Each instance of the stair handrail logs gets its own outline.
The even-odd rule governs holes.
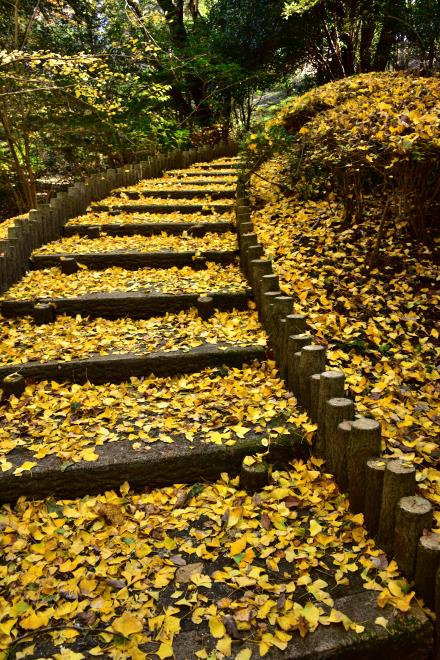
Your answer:
[[[238,148],[235,142],[219,142],[213,146],[203,146],[187,150],[176,150],[148,158],[138,163],[124,165],[116,169],[112,168],[86,177],[81,181],[73,183],[66,192],[60,192],[47,204],[38,204],[36,209],[31,209],[27,215],[18,217],[8,229],[7,237],[0,241],[0,293],[5,291],[22,277],[29,268],[29,260],[33,251],[48,242],[53,241],[61,237],[64,225],[72,218],[85,213],[91,202],[98,201],[108,196],[112,189],[133,185],[144,179],[160,177],[164,171],[171,169],[183,169],[199,161],[209,162],[217,158],[236,155]]]

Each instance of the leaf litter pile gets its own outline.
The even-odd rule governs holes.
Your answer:
[[[234,219],[232,212],[228,213],[206,215],[201,213],[186,213],[171,211],[166,214],[142,213],[129,213],[123,212],[115,214],[104,211],[100,212],[90,212],[80,216],[70,219],[66,226],[89,224],[95,225],[104,224],[126,224],[171,223],[194,223],[201,224],[209,222],[230,222]]]
[[[356,589],[376,590],[380,607],[389,603],[401,611],[407,611],[414,594],[399,576],[395,562],[388,563],[385,557],[365,535],[361,514],[353,515],[331,479],[320,471],[321,460],[313,459],[307,463],[297,461],[286,470],[273,472],[272,484],[253,496],[239,489],[238,480],[225,474],[214,484],[179,485],[134,495],[124,483],[119,492],[109,491],[97,497],[60,501],[50,500],[30,502],[21,499],[14,508],[4,506],[0,515],[3,562],[0,571],[5,588],[0,596],[2,618],[0,624],[0,644],[5,650],[13,639],[17,658],[53,657],[57,659],[78,660],[88,657],[131,658],[171,658],[186,634],[197,629],[194,658],[233,657],[243,660],[264,656],[272,650],[285,650],[290,640],[332,623],[358,634],[364,630],[362,622],[354,621],[338,609],[336,599]],[[387,618],[379,616],[375,625],[387,626]]]
[[[172,294],[183,293],[194,293],[203,294],[214,291],[237,292],[247,288],[246,280],[236,265],[222,265],[209,261],[204,270],[195,270],[188,266],[180,268],[159,269],[147,268],[131,271],[118,267],[113,267],[98,271],[90,270],[82,265],[77,273],[65,276],[61,274],[61,269],[57,267],[30,272],[18,283],[10,287],[3,297],[5,299],[60,298],[116,291]]]
[[[237,237],[232,231],[221,234],[209,232],[200,237],[195,237],[185,232],[180,235],[171,235],[163,232],[153,236],[143,236],[139,235],[127,236],[112,236],[104,233],[97,239],[76,236],[66,237],[43,246],[34,252],[35,255],[61,253],[65,254],[84,253],[132,252],[140,252],[145,253],[149,252],[166,251],[178,252],[193,251],[200,253],[207,251],[232,251],[237,249]]]
[[[133,319],[127,318],[112,320],[102,318],[94,319],[78,316],[74,318],[67,316],[60,316],[50,325],[50,342],[48,342],[46,325],[36,325],[30,317],[15,319],[0,319],[0,364],[55,360],[68,360],[88,357],[97,354],[103,355],[132,352],[142,354],[157,351],[189,350],[204,344],[241,346],[258,344],[265,346],[266,336],[258,320],[257,314],[251,311],[217,312],[210,318],[205,321],[199,316],[195,308],[184,312],[146,319]]]
[[[97,461],[96,447],[108,442],[123,441],[141,452],[148,451],[150,445],[156,442],[170,444],[179,438],[187,443],[184,449],[190,451],[193,440],[203,443],[232,446],[252,432],[262,436],[262,445],[267,445],[271,438],[291,435],[293,425],[298,426],[310,438],[315,427],[308,422],[307,416],[296,409],[296,400],[284,388],[273,363],[269,361],[239,368],[209,368],[194,374],[163,378],[151,376],[140,379],[134,378],[123,384],[94,385],[62,384],[45,381],[28,385],[20,398],[12,397],[2,402],[0,409],[0,468],[6,472],[13,467],[7,455],[16,448],[25,448],[31,451],[35,460],[53,454],[67,462]],[[20,474],[36,465],[34,460],[17,469],[14,474]]]
[[[253,178],[253,192],[258,209],[253,215],[255,230],[267,256],[272,258],[283,290],[294,297],[294,311],[305,315],[310,328],[317,341],[327,346],[329,367],[342,369],[360,414],[374,416],[381,424],[386,455],[402,458],[419,466],[418,483],[421,494],[440,506],[440,484],[438,431],[440,419],[439,384],[440,380],[438,332],[435,317],[440,300],[438,289],[440,274],[433,262],[431,249],[418,246],[417,251],[405,230],[397,232],[391,228],[384,240],[385,263],[366,275],[365,264],[376,232],[374,208],[359,224],[354,221],[348,226],[344,223],[342,207],[333,199],[305,201],[278,191],[268,180],[282,182],[286,157],[275,157],[264,165]],[[435,517],[440,527],[440,511]]]

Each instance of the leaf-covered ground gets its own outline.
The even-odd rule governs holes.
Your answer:
[[[438,432],[440,420],[439,386],[440,378],[438,363],[440,355],[436,317],[440,296],[438,292],[439,272],[429,248],[416,247],[403,227],[397,232],[393,227],[386,235],[383,247],[383,261],[380,267],[367,274],[365,264],[376,233],[374,207],[371,223],[367,212],[362,224],[344,224],[342,209],[335,200],[305,202],[283,194],[270,181],[282,182],[285,159],[280,157],[269,161],[253,179],[255,200],[261,208],[253,214],[254,226],[267,255],[273,258],[282,288],[295,298],[295,312],[305,314],[312,332],[319,341],[328,345],[328,364],[344,371],[359,412],[373,415],[381,422],[385,453],[419,464],[419,487],[435,504],[440,505],[440,485]]]
[[[230,222],[233,218],[232,212],[228,213],[206,215],[201,213],[193,213],[189,214],[180,212],[170,212],[165,214],[139,213],[122,213],[115,214],[104,212],[92,212],[73,218],[68,222],[68,226],[88,224],[94,225],[105,224],[129,224],[138,223],[142,224],[155,223],[180,223],[184,222],[201,224],[209,222]]]
[[[126,192],[141,192],[146,189],[149,190],[156,190],[160,191],[167,190],[205,190],[209,191],[213,190],[220,191],[233,191],[236,178],[235,176],[228,177],[227,183],[219,183],[218,177],[204,178],[201,180],[191,180],[189,184],[186,178],[180,179],[170,176],[165,176],[161,178],[153,180],[148,179],[142,180],[137,184],[116,190],[122,195]]]
[[[30,272],[19,282],[11,287],[4,295],[3,299],[56,298],[79,296],[85,294],[119,291],[141,291],[147,293],[195,293],[202,294],[213,291],[226,291],[230,292],[241,291],[246,288],[246,281],[238,267],[234,265],[224,265],[208,262],[205,270],[195,270],[188,266],[181,268],[158,269],[146,268],[131,272],[117,266],[99,271],[89,270],[84,266],[75,274],[64,276],[57,267]]]
[[[221,234],[210,232],[200,237],[194,237],[186,232],[176,236],[162,232],[161,234],[150,236],[135,235],[131,236],[112,236],[104,233],[97,239],[76,236],[66,237],[43,246],[34,252],[34,254],[73,253],[102,253],[119,251],[128,252],[150,252],[165,251],[182,252],[189,251],[204,252],[209,250],[216,251],[231,251],[237,249],[237,235],[231,231]]]
[[[285,390],[272,361],[243,368],[206,369],[198,373],[181,376],[162,378],[151,376],[120,384],[93,385],[63,384],[45,381],[28,385],[22,397],[2,401],[0,408],[0,467],[4,472],[12,468],[7,454],[17,447],[25,447],[33,453],[35,461],[52,453],[66,461],[96,460],[95,447],[107,442],[126,441],[140,451],[147,451],[152,442],[172,443],[175,436],[188,440],[188,450],[196,435],[202,442],[232,445],[249,432],[266,433],[268,437],[287,434],[286,424],[296,424],[310,437],[315,427],[308,423],[307,416],[296,409],[296,400]]]
[[[203,320],[194,309],[176,314],[167,313],[164,317],[154,317],[146,320],[125,318],[116,320],[97,318],[59,316],[50,327],[50,341],[48,341],[48,330],[46,325],[35,325],[31,317],[15,319],[0,319],[0,364],[23,363],[32,361],[69,360],[76,358],[85,358],[95,354],[106,355],[112,353],[147,353],[157,351],[189,350],[203,344],[239,345],[266,344],[266,337],[255,312],[247,311],[222,312],[218,311],[208,320]]]
[[[334,598],[353,592],[353,587],[377,590],[379,603],[406,611],[414,594],[399,576],[394,562],[390,563],[365,535],[361,516],[349,513],[347,500],[340,495],[333,481],[321,471],[319,459],[308,463],[296,462],[286,471],[274,472],[272,484],[253,497],[238,488],[238,480],[224,475],[214,484],[180,485],[135,495],[125,483],[118,493],[111,491],[81,500],[20,502],[14,508],[5,505],[0,514],[4,563],[0,567],[4,589],[0,596],[0,645],[5,649],[14,638],[21,658],[53,657],[62,660],[79,660],[86,657],[131,658],[171,658],[180,633],[195,630],[206,635],[195,650],[198,658],[233,656],[242,660],[264,656],[272,649],[284,650],[294,635],[305,636],[320,626],[338,623],[353,634],[363,632],[362,621],[353,621],[334,607]],[[377,617],[377,625],[387,626],[386,617]],[[50,624],[50,632],[44,635],[44,628]]]

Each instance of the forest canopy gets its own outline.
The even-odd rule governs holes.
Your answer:
[[[101,168],[140,159],[161,150],[214,142],[231,135],[240,136],[249,129],[256,106],[265,104],[265,92],[291,94],[356,73],[413,67],[430,70],[439,65],[440,8],[435,0],[399,1],[380,0],[351,2],[315,0],[215,0],[107,0],[74,0],[68,3],[56,0],[0,0],[0,209],[7,213],[25,211],[37,203],[37,182],[53,176],[70,178]]]

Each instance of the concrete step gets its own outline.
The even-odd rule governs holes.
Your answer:
[[[188,176],[200,177],[204,177],[208,176],[213,177],[223,177],[231,175],[231,168],[222,167],[221,169],[214,168],[207,170],[187,169],[189,170],[171,170],[166,172],[165,175],[169,175],[176,176],[180,178],[184,178]]]
[[[203,214],[222,213],[227,213],[232,211],[234,207],[233,202],[224,204],[207,201],[203,203],[185,204],[139,204],[118,204],[112,205],[97,203],[93,203],[92,211],[111,211],[147,213],[156,213],[165,214],[171,212],[178,212],[183,214],[188,213],[199,213]]]
[[[67,257],[73,257],[77,262],[95,270],[108,268],[116,266],[129,270],[134,270],[147,267],[156,268],[167,268],[189,266],[194,266],[194,260],[198,257],[217,263],[230,264],[237,260],[238,250],[215,251],[211,250],[199,253],[192,251],[179,252],[169,250],[165,251],[149,252],[120,251],[100,253],[60,253],[32,255],[30,265],[33,270],[42,269],[60,265],[60,259]]]
[[[235,197],[236,193],[235,189],[227,190],[215,190],[207,188],[193,189],[184,189],[186,190],[167,188],[169,189],[142,189],[134,191],[135,190],[119,190],[112,193],[115,195],[124,195],[130,199],[136,200],[141,198],[141,196],[149,197],[181,199],[190,198],[210,198],[207,201],[219,199],[232,199]]]
[[[115,224],[105,223],[98,225],[101,232],[115,236],[134,235],[141,235],[146,236],[163,233],[178,235],[186,232],[194,236],[202,236],[207,233],[213,232],[218,233],[226,233],[235,229],[235,224],[231,221],[209,221],[200,223],[190,222],[167,222],[165,217],[164,222],[156,223],[129,223],[117,222],[117,217],[122,211],[115,211],[113,215],[115,216]],[[75,235],[86,236],[91,232],[91,228],[97,226],[89,224],[67,224],[64,228],[64,236],[70,236]]]
[[[171,294],[115,291],[111,293],[97,293],[68,298],[52,298],[42,295],[37,299],[15,300],[2,300],[1,305],[1,313],[7,318],[32,315],[35,302],[47,302],[53,305],[58,313],[73,316],[79,313],[83,316],[102,317],[111,319],[128,317],[135,318],[149,318],[166,314],[168,312],[177,312],[197,306],[198,293]],[[251,297],[251,289],[245,288],[238,292],[211,292],[202,294],[212,297],[215,308],[226,311],[234,309],[247,309],[247,304]]]
[[[60,360],[53,360],[45,362],[32,362],[0,366],[0,379],[17,372],[27,379],[35,381],[48,380],[58,382],[84,383],[88,381],[97,384],[122,382],[133,376],[142,377],[152,374],[163,377],[196,372],[207,367],[219,367],[223,365],[239,367],[254,360],[263,360],[266,356],[266,349],[260,345],[249,346],[204,344],[189,350],[161,351],[143,354],[135,353],[103,355],[94,355],[84,359]]]

